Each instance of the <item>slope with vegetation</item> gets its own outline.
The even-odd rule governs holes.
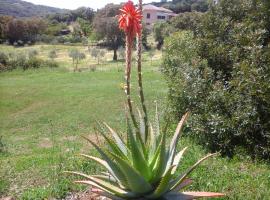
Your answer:
[[[61,13],[66,12],[66,10],[52,7],[40,5],[36,5],[25,1],[17,0],[0,0],[0,15],[8,15],[16,17],[29,17],[40,16],[44,16],[55,13]]]

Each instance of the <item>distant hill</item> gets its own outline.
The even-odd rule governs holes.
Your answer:
[[[164,1],[156,2],[151,3],[156,6],[161,7],[167,8],[175,12],[175,13],[192,12],[190,11],[206,12],[208,9],[208,0],[171,0],[172,1],[162,0]]]
[[[45,16],[49,14],[58,13],[62,13],[68,11],[64,9],[63,9],[46,6],[39,5],[35,5],[35,4],[19,0],[0,0],[0,15],[8,15],[16,17],[26,17],[41,16]]]

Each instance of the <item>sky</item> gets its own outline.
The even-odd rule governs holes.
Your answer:
[[[118,3],[128,1],[126,0],[25,0],[23,1],[31,2],[35,4],[43,5],[61,8],[72,9],[76,9],[79,7],[85,6],[86,7],[90,7],[94,9],[101,8],[105,6],[106,4],[111,3]],[[143,3],[149,3],[155,1],[153,0],[144,0]],[[136,0],[133,2],[136,3]]]

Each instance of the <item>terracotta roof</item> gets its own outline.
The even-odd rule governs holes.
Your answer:
[[[174,12],[170,10],[162,7],[158,7],[150,4],[146,5],[144,5],[143,8],[143,10],[152,10],[156,11],[169,13],[173,13]]]

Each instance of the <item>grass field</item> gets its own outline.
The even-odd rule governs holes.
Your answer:
[[[89,70],[74,73],[71,69],[71,60],[67,57],[68,47],[39,45],[34,47],[39,49],[39,56],[46,56],[48,51],[53,48],[57,48],[60,56],[56,59],[62,66],[56,69],[42,69],[23,71],[17,70],[0,74],[0,128],[1,142],[5,150],[0,156],[0,197],[11,196],[27,200],[51,199],[55,198],[60,199],[66,196],[68,192],[83,189],[70,183],[74,178],[63,174],[63,170],[73,170],[84,171],[88,173],[95,173],[101,170],[96,164],[82,159],[76,156],[79,152],[97,154],[80,136],[87,135],[103,146],[103,142],[93,129],[96,120],[107,122],[116,129],[124,131],[125,117],[123,108],[124,102],[124,96],[121,87],[123,81],[123,63],[110,62],[112,53],[108,52],[102,64],[98,66],[95,72]],[[250,200],[259,199],[269,200],[270,194],[270,169],[269,164],[255,161],[244,155],[240,155],[232,159],[217,157],[206,162],[193,173],[194,184],[187,189],[223,192],[227,194],[226,199],[246,199]],[[144,55],[144,80],[147,103],[150,109],[154,111],[154,103],[156,99],[161,108],[165,106],[167,88],[158,67],[160,66],[160,51],[154,58],[152,67],[146,53]],[[201,146],[197,145],[188,138],[184,138],[179,146],[182,148],[188,146],[189,150],[184,158],[181,169],[184,169],[206,153]],[[81,63],[82,68],[90,63],[96,63],[89,55],[86,60]],[[132,90],[136,93],[136,78],[135,73],[132,78]],[[1,46],[7,51],[15,51],[12,47]],[[138,95],[134,95],[136,105]],[[86,47],[76,47],[82,50]],[[26,48],[18,49],[23,52]]]

